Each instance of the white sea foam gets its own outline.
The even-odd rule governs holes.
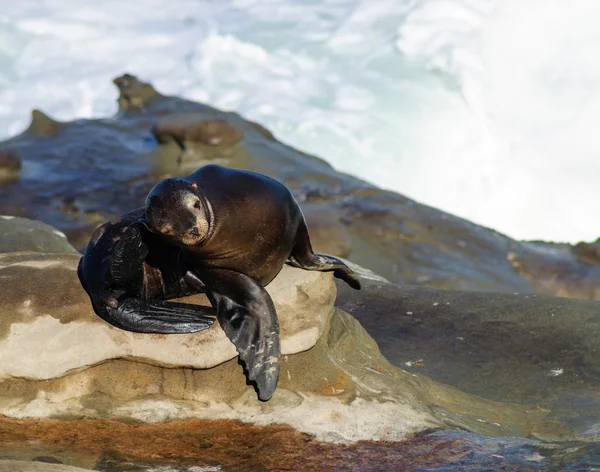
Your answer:
[[[26,126],[31,108],[40,108],[59,119],[111,115],[115,110],[116,91],[109,80],[126,71],[153,82],[161,91],[211,103],[218,107],[233,109],[267,126],[281,139],[301,149],[320,155],[339,169],[517,237],[577,241],[600,237],[599,202],[596,182],[600,173],[600,145],[594,129],[600,118],[600,62],[596,59],[600,41],[600,3],[596,0],[224,0],[156,0],[87,2],[79,0],[21,0],[7,3],[0,14],[0,137],[17,133]]]

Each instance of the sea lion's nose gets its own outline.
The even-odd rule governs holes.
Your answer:
[[[197,237],[199,237],[199,231],[198,227],[194,227],[191,231],[191,234]]]

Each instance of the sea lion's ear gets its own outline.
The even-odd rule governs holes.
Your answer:
[[[149,213],[156,213],[161,207],[161,197],[158,195],[148,195],[145,201],[145,215],[147,219],[149,215]]]
[[[191,193],[198,197],[200,197],[200,192],[198,186],[196,182],[192,182],[190,186],[190,189]]]

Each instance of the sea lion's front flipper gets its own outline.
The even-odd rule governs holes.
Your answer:
[[[280,366],[279,362],[280,352],[279,325],[273,301],[265,289],[255,280],[243,274],[223,269],[212,269],[202,272],[202,278],[207,287],[207,295],[216,309],[219,322],[228,337],[234,344],[247,371],[249,380],[255,382],[259,398],[264,401],[269,400],[276,389]]]
[[[102,317],[111,324],[124,330],[143,333],[180,334],[197,332],[210,328],[216,317],[216,311],[211,307],[202,306],[173,302],[167,302],[159,300],[150,300],[139,298],[126,298],[117,302],[117,307],[106,306]]]
[[[305,222],[302,221],[297,232],[295,245],[289,258],[290,265],[307,270],[326,271],[333,271],[335,277],[342,279],[351,287],[359,291],[361,287],[360,281],[353,272],[344,262],[337,258],[332,256],[321,254],[315,254],[312,248],[309,232]]]

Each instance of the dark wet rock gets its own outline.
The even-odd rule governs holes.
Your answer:
[[[132,75],[128,74],[123,75],[112,80],[119,90],[120,94],[118,99],[119,111],[129,111],[142,109],[160,96],[151,84],[142,82]]]
[[[63,197],[62,204],[62,211],[66,214],[70,216],[77,217],[81,209],[77,206],[75,198],[71,196]]]
[[[310,231],[312,246],[315,251],[340,257],[348,257],[352,249],[352,242],[350,234],[346,229],[344,224],[340,220],[340,214],[327,205],[321,205],[305,203],[301,207]]]
[[[40,110],[34,109],[32,112],[31,122],[26,132],[39,136],[52,136],[58,134],[62,128],[62,124],[56,120],[55,120]]]
[[[18,178],[22,167],[20,159],[13,153],[9,151],[4,150],[0,150],[0,184],[10,183]]]
[[[562,244],[531,242],[524,242],[507,254],[507,259],[520,275],[530,281],[533,293],[578,298],[600,299],[600,261],[594,261],[597,244],[581,243],[574,247],[567,244]]]
[[[589,243],[581,242],[575,245],[572,249],[578,260],[586,264],[592,265],[596,265],[600,263],[600,239],[593,243]]]
[[[141,130],[125,121],[120,122],[124,128],[105,125],[102,120],[88,121],[64,123],[61,133],[54,136],[32,136],[26,132],[12,139],[6,149],[17,154],[23,162],[23,168],[19,179],[9,185],[0,186],[0,208],[3,213],[38,219],[54,226],[66,233],[86,229],[88,240],[94,229],[113,215],[121,214],[134,203],[141,206],[148,191],[160,177],[151,176],[151,170],[143,154],[148,148],[143,139],[151,139],[148,131],[150,122]],[[125,134],[136,135],[136,139],[123,146]]]
[[[453,385],[462,391],[492,400],[528,405],[532,409],[548,412],[550,418],[557,419],[577,433],[578,437],[596,441],[600,438],[600,350],[597,343],[600,338],[600,302],[530,295],[449,291],[422,287],[400,286],[380,281],[365,281],[362,291],[355,293],[339,284],[336,306],[356,317],[376,341],[385,357],[392,363],[408,371],[425,375],[445,384]]]
[[[30,216],[28,207],[16,205],[8,202],[0,202],[0,215],[3,215],[19,217],[28,217]]]
[[[65,234],[49,225],[41,222],[24,218],[0,215],[0,253],[32,251],[42,253],[73,253],[78,254],[77,250],[70,245]]]
[[[336,171],[326,162],[277,141],[268,130],[235,114],[176,97],[162,95],[132,75],[125,75],[114,80],[120,91],[120,111],[114,119],[82,120],[60,123],[60,134],[40,136],[26,132],[3,143],[3,149],[18,156],[24,164],[20,179],[9,186],[0,186],[0,201],[9,202],[14,209],[53,225],[69,235],[80,250],[96,225],[142,205],[146,194],[158,180],[167,176],[187,174],[208,162],[265,173],[287,185],[301,204],[314,204],[338,214],[341,225],[335,231],[341,242],[337,251],[345,252],[350,247],[352,260],[397,283],[467,290],[533,293],[571,297],[600,298],[600,263],[593,247],[518,242],[496,232],[411,200],[399,194],[379,189],[358,179]],[[151,132],[153,125],[159,143]]]

